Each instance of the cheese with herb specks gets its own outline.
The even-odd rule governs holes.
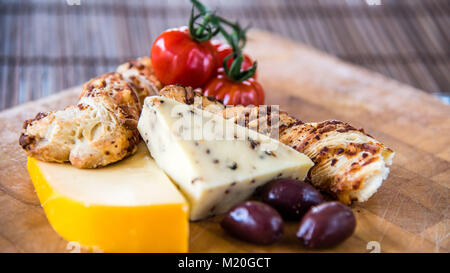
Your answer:
[[[168,174],[187,198],[190,204],[190,220],[198,220],[213,215],[225,212],[235,205],[247,199],[254,191],[256,187],[277,178],[294,178],[302,180],[314,163],[305,155],[269,137],[235,124],[233,121],[224,119],[220,116],[168,98],[156,96],[146,98],[138,125],[139,130],[158,166]]]

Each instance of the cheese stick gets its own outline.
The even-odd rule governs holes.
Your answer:
[[[97,168],[116,162],[134,153],[140,140],[137,124],[144,98],[150,95],[155,95],[161,84],[153,74],[151,63],[148,56],[140,59],[131,61],[120,66],[117,73],[108,73],[90,80],[82,88],[77,105],[68,106],[63,110],[38,113],[35,118],[24,121],[24,132],[20,135],[19,143],[28,155],[44,161],[61,163],[69,161],[73,166],[80,168]]]
[[[305,123],[289,115],[285,112],[273,112],[269,106],[264,112],[259,106],[251,108],[240,106],[226,108],[218,101],[213,98],[204,97],[201,93],[181,86],[167,86],[160,91],[160,95],[165,96],[189,104],[196,103],[200,107],[207,109],[214,109],[215,113],[220,113],[226,118],[233,118],[236,122],[261,133],[269,133],[274,128],[278,129],[278,137],[281,142],[310,157],[315,164],[310,170],[307,181],[319,189],[329,193],[337,198],[342,202],[348,204],[354,201],[364,202],[368,200],[377,190],[388,175],[394,152],[366,133],[362,129],[358,130],[345,122],[333,120],[319,122]],[[274,125],[267,121],[277,120]],[[272,115],[278,115],[275,119]]]

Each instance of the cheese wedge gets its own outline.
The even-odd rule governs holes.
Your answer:
[[[245,200],[254,192],[255,188],[269,181],[279,178],[294,178],[302,180],[314,163],[305,155],[269,137],[235,124],[233,121],[224,119],[220,116],[197,108],[192,105],[186,105],[165,97],[155,96],[146,98],[138,125],[139,130],[158,166],[165,171],[180,188],[190,203],[190,220],[198,220],[213,215],[225,212],[235,205]]]
[[[29,157],[27,166],[41,204],[52,227],[66,240],[75,242],[86,248],[110,252],[186,252],[188,248],[188,206],[184,198],[165,174],[157,167],[144,144],[140,144],[137,153],[129,158],[115,164],[99,169],[79,169],[67,164],[47,163]]]

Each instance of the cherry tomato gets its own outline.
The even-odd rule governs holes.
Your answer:
[[[236,82],[232,81],[224,74],[222,69],[216,76],[207,83],[203,89],[204,95],[214,97],[223,101],[224,104],[229,105],[260,105],[264,104],[264,92],[262,87],[255,79],[251,78],[241,82]]]
[[[175,84],[180,84],[197,88],[203,85],[215,74],[218,60],[217,51],[210,41],[202,42],[198,42],[192,39],[187,28],[183,28],[171,29],[164,32],[155,40],[151,50],[151,59],[156,76],[164,85]]]
[[[223,68],[223,62],[225,58],[229,55],[233,53],[233,52],[232,48],[228,45],[215,40],[216,41],[212,41],[212,43],[216,49],[218,54],[218,69]],[[253,66],[253,61],[247,54],[243,54],[244,58],[241,69],[243,71],[249,69]],[[227,60],[227,64],[228,68],[230,68],[235,58],[231,57]],[[255,71],[255,73],[252,77],[255,79],[257,78],[257,74]]]

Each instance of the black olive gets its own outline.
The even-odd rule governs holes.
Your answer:
[[[242,240],[259,244],[269,244],[274,242],[282,236],[283,232],[283,220],[276,210],[263,203],[255,201],[247,201],[232,208],[221,222],[221,226],[230,234]]]
[[[308,248],[326,248],[334,246],[342,242],[352,235],[356,227],[356,219],[351,209],[345,205],[339,202],[326,202],[312,208],[306,213],[301,222],[296,235],[303,243]]]
[[[323,196],[313,187],[306,183],[291,179],[279,179],[281,180],[276,180],[265,185],[260,191],[261,200],[274,208],[287,220],[300,220],[305,213],[313,206],[317,205],[323,202]]]

